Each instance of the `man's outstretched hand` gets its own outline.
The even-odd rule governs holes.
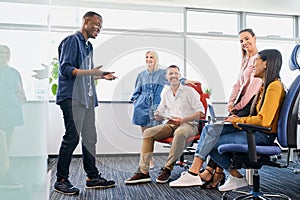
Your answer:
[[[115,72],[103,72],[102,77],[102,79],[111,80],[115,80],[117,77],[113,75]]]

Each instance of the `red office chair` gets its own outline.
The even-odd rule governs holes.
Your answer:
[[[187,160],[186,162],[184,159],[184,155],[193,154],[195,150],[196,149],[192,148],[193,144],[198,142],[201,133],[205,123],[206,123],[205,118],[206,118],[207,108],[208,107],[206,99],[210,98],[209,97],[209,94],[203,93],[201,86],[201,83],[197,83],[196,85],[188,84],[187,85],[194,88],[200,95],[200,101],[202,102],[204,109],[205,115],[199,119],[198,130],[198,134],[194,136],[187,138],[186,143],[186,148],[181,156],[179,160],[176,164],[187,167],[186,164],[189,164]],[[171,143],[172,145],[173,137],[169,137],[156,141],[158,142],[166,144],[168,144],[169,145],[164,147],[170,147]]]

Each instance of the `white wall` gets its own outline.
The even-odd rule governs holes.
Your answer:
[[[139,127],[131,124],[131,119],[133,107],[133,104],[125,103],[101,103],[99,107],[96,108],[96,126],[98,135],[98,139],[96,151],[97,154],[110,154],[139,153],[140,151],[142,141],[141,136],[141,131]],[[52,102],[53,103],[49,103],[49,124],[48,147],[48,155],[57,155],[58,153],[62,137],[64,133],[63,117],[59,106]],[[155,146],[155,152],[165,152],[169,150],[168,148],[163,148],[164,144],[156,143]],[[224,105],[219,105],[215,107],[217,115],[224,116]],[[75,154],[81,154],[81,147],[79,144],[76,150],[75,149]]]
[[[139,127],[131,124],[132,104],[122,103],[101,103],[99,107],[96,108],[96,125],[98,136],[98,140],[96,148],[96,154],[114,154],[135,153],[139,153],[140,151],[142,141],[141,138],[141,131]],[[64,133],[63,117],[59,106],[54,103],[49,103],[49,124],[48,147],[48,154],[53,155],[57,155],[58,153],[62,137]],[[155,152],[164,152],[169,149],[163,148],[161,144],[156,144],[155,148]],[[81,154],[81,147],[79,144],[76,150],[75,149],[75,154]]]

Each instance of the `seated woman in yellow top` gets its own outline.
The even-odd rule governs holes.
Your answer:
[[[246,117],[239,117],[235,115],[231,115],[224,120],[233,123],[221,125],[220,124],[210,125],[206,125],[203,130],[199,141],[192,166],[187,173],[183,173],[179,179],[170,183],[170,187],[185,187],[189,186],[202,185],[202,181],[198,174],[201,167],[208,155],[220,166],[224,169],[229,171],[230,175],[225,184],[219,187],[219,191],[226,191],[236,189],[248,185],[243,175],[236,169],[231,169],[231,157],[228,155],[223,155],[219,154],[217,149],[220,145],[232,143],[239,144],[247,144],[247,132],[239,129],[234,125],[238,122],[258,125],[272,128],[271,133],[275,134],[266,134],[260,131],[255,132],[256,145],[271,145],[274,141],[276,136],[279,113],[280,108],[285,95],[284,87],[279,79],[279,74],[282,63],[282,57],[280,51],[273,49],[267,49],[258,53],[258,56],[254,64],[255,68],[255,74],[254,76],[262,79],[263,85],[253,101],[253,105],[251,108],[251,115]]]

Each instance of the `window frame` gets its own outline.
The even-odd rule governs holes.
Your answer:
[[[81,0],[75,7],[71,2],[57,1],[51,1],[47,3],[43,2],[27,1],[26,5],[30,4],[53,7],[54,6],[71,6],[75,8],[89,8],[93,7],[98,8],[105,8],[117,10],[121,10],[138,11],[142,10],[155,12],[176,13],[180,13],[182,16],[182,27],[178,29],[180,31],[164,30],[131,29],[117,27],[103,28],[102,30],[103,34],[111,35],[124,34],[140,36],[167,37],[173,37],[181,39],[183,46],[183,64],[184,66],[183,75],[189,74],[187,70],[188,60],[186,59],[187,53],[187,39],[190,37],[203,37],[209,39],[232,39],[238,37],[238,31],[247,27],[247,17],[251,16],[274,17],[285,17],[293,19],[293,36],[290,38],[277,37],[257,36],[258,39],[269,42],[289,42],[300,43],[300,16],[294,15],[287,15],[267,13],[248,12],[234,11],[230,10],[210,9],[196,8],[184,7],[180,8],[172,7],[150,6],[134,5],[119,4],[92,2],[87,3]],[[202,12],[222,14],[232,14],[237,15],[237,19],[235,21],[238,29],[235,34],[229,34],[217,32],[204,33],[202,32],[194,32],[188,31],[188,18],[187,16],[189,11],[194,12]],[[67,33],[74,32],[79,29],[78,25],[69,26],[67,25],[58,25],[49,23],[49,25],[29,23],[18,23],[16,20],[16,23],[0,23],[0,29],[4,30],[31,31],[41,31],[50,33],[49,35],[57,33]],[[11,1],[8,3],[20,3],[17,1]],[[49,60],[53,57],[49,55]],[[51,37],[48,42],[51,43]],[[110,102],[121,102],[119,101],[112,101]]]

